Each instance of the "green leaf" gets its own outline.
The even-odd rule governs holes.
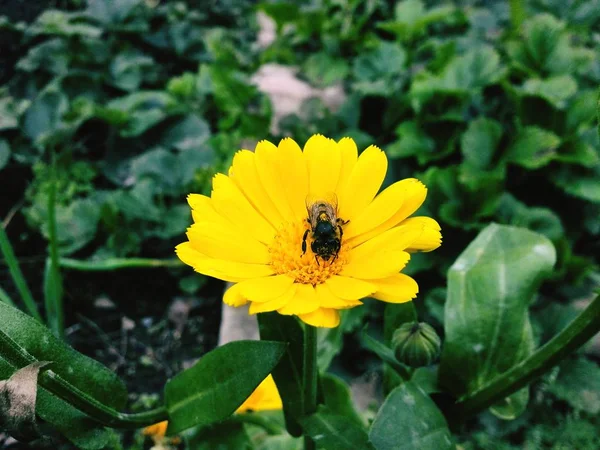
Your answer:
[[[443,415],[428,395],[421,389],[411,382],[406,382],[393,390],[388,396],[376,416],[369,433],[369,440],[377,450],[441,450],[454,448],[449,430]]]
[[[239,341],[229,343],[210,352],[201,358],[193,367],[178,374],[165,385],[165,400],[169,418],[168,434],[175,434],[194,426],[207,426],[226,419],[242,404],[275,367],[284,353],[286,345],[279,342],[257,341]]]
[[[317,333],[317,364],[320,372],[325,372],[330,365],[334,357],[340,352],[342,345],[343,331],[343,327],[339,326],[334,328],[318,328]]]
[[[154,59],[139,52],[130,51],[126,51],[115,56],[110,65],[109,70],[112,84],[121,89],[127,91],[133,91],[139,88],[147,73],[153,69],[155,65]]]
[[[62,11],[49,9],[45,11],[40,15],[29,29],[30,34],[48,34],[58,36],[68,37],[99,38],[102,33],[101,29],[95,26],[82,21],[82,15],[77,13],[70,13]]]
[[[390,92],[398,88],[401,81],[401,75],[404,71],[407,57],[405,50],[401,47],[399,43],[394,43],[383,41],[379,41],[377,47],[370,51],[362,54],[354,60],[353,67],[353,74],[356,81],[353,88],[365,95],[378,95],[389,96]]]
[[[425,133],[415,121],[405,121],[398,126],[396,130],[399,140],[387,147],[387,153],[390,158],[403,158],[412,156],[416,156],[419,164],[425,164],[436,157],[435,148],[435,141]]]
[[[363,332],[362,337],[362,342],[365,347],[366,348],[374,353],[384,362],[388,364],[391,368],[395,370],[402,379],[407,379],[409,375],[408,369],[401,363],[397,360],[392,349]]]
[[[86,12],[89,16],[105,24],[115,24],[124,20],[128,17],[134,7],[141,3],[141,0],[96,0],[88,2]]]
[[[375,450],[369,442],[369,438],[366,431],[363,426],[357,424],[345,416],[334,414],[325,407],[321,406],[316,413],[302,419],[301,422],[305,433],[316,443],[317,447],[329,450]]]
[[[446,90],[467,90],[480,89],[491,84],[498,82],[505,74],[505,69],[501,66],[499,54],[492,48],[487,46],[483,46],[469,51],[464,55],[453,59],[448,65],[439,80],[439,86]]]
[[[37,142],[48,136],[60,127],[61,118],[68,108],[68,101],[64,93],[54,88],[46,90],[36,97],[24,115],[23,130],[28,137]]]
[[[567,105],[568,100],[577,93],[577,82],[571,75],[561,75],[543,79],[532,78],[527,80],[523,85],[521,90],[525,95],[536,96],[543,98],[557,109],[564,109]]]
[[[600,165],[593,169],[584,169],[567,167],[563,167],[553,174],[552,181],[566,192],[571,195],[596,203],[600,203],[600,184],[598,180],[600,176]]]
[[[461,137],[461,148],[464,160],[466,163],[475,168],[485,170],[490,168],[494,157],[495,152],[502,136],[502,128],[501,124],[494,120],[483,117],[479,117],[469,123],[468,127]]]
[[[196,450],[225,450],[229,449],[242,450],[252,450],[254,449],[246,432],[243,423],[226,421],[222,423],[200,428],[192,432],[186,439],[188,448]]]
[[[191,114],[183,117],[164,131],[161,136],[161,144],[166,147],[172,147],[180,151],[188,151],[188,150],[200,152],[206,148],[206,145],[211,135],[210,128],[207,122],[199,116],[195,114]]]
[[[561,142],[560,138],[552,132],[533,126],[528,126],[519,131],[514,141],[506,151],[504,157],[506,161],[514,163],[529,169],[537,169],[546,165],[556,157],[557,149]]]
[[[284,356],[272,372],[272,374],[282,399],[287,428],[289,433],[294,436],[301,436],[301,431],[295,420],[304,415],[303,365],[303,352],[304,334],[302,328],[293,316],[285,316],[275,312],[257,314],[261,339],[265,340],[282,342],[287,344]]]
[[[77,352],[53,335],[51,331],[32,318],[18,310],[4,303],[0,303],[0,329],[38,360],[52,361],[52,370],[74,386],[104,404],[116,409],[121,409],[127,401],[127,392],[123,383],[114,373],[98,362]]]
[[[448,279],[448,295],[445,307],[445,338],[440,367],[440,384],[457,397],[472,393],[480,389],[497,376],[528,356],[533,352],[534,344],[527,308],[541,281],[550,274],[556,260],[556,253],[552,244],[546,237],[522,228],[493,224],[485,228],[460,256],[449,270]],[[518,392],[510,401],[512,407],[524,408],[524,394]],[[520,412],[515,409],[512,414]]]
[[[344,81],[347,77],[350,71],[349,65],[344,59],[332,57],[326,53],[323,52],[310,55],[304,63],[304,68],[303,73],[313,85],[320,87],[326,87]]]
[[[5,139],[0,139],[0,170],[2,170],[8,163],[10,159],[11,152],[10,147],[8,143]]]
[[[597,415],[600,411],[600,367],[595,363],[584,358],[569,359],[560,365],[560,370],[557,379],[550,385],[549,390],[558,398],[565,401],[577,410],[584,411],[592,415]]]
[[[17,128],[19,124],[19,118],[23,111],[28,106],[29,102],[26,100],[17,101],[6,93],[4,89],[0,89],[0,131]]]
[[[321,380],[325,406],[334,414],[343,416],[351,420],[358,425],[364,426],[364,423],[361,417],[354,407],[354,406],[350,390],[347,384],[340,378],[331,374],[322,374]]]

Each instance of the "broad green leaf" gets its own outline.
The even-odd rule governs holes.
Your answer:
[[[560,366],[560,370],[557,378],[549,387],[550,392],[560,399],[565,401],[577,410],[584,411],[592,415],[597,415],[600,411],[600,368],[598,364],[581,357],[576,359],[570,359],[563,362]]]
[[[38,142],[49,135],[60,127],[60,121],[63,114],[67,111],[68,105],[68,101],[64,93],[55,88],[51,88],[43,92],[34,99],[31,105],[24,114],[23,130],[26,135],[33,140]]]
[[[519,131],[514,141],[506,151],[504,156],[505,160],[519,165],[529,169],[537,169],[546,165],[556,157],[557,149],[561,142],[559,137],[555,134],[549,131],[533,126],[528,126]]]
[[[77,352],[55,337],[51,331],[29,316],[14,308],[4,303],[0,303],[0,329],[30,354],[39,360],[53,361],[51,369],[74,386],[101,402],[116,409],[121,409],[127,401],[127,393],[124,385],[120,379],[111,371],[98,362]]]
[[[89,16],[107,25],[116,24],[126,19],[130,14],[134,7],[141,3],[141,0],[94,0],[89,2],[86,11]]]
[[[140,52],[126,51],[115,56],[110,65],[109,70],[111,78],[111,83],[115,86],[126,91],[133,91],[139,88],[142,82],[149,72],[151,73],[155,63],[151,57],[145,55]]]
[[[392,349],[363,332],[362,337],[362,343],[366,348],[377,355],[381,360],[389,365],[393,369],[394,369],[401,378],[406,378],[408,375],[408,369],[401,363],[397,360]]]
[[[336,414],[321,405],[316,413],[301,419],[304,432],[316,443],[317,447],[329,450],[375,450],[373,446],[369,443],[369,438],[365,428],[345,416]]]
[[[19,118],[22,113],[29,105],[29,100],[24,100],[18,101],[9,95],[4,89],[0,89],[0,131],[17,128],[19,124]]]
[[[448,272],[448,295],[445,308],[445,338],[440,367],[440,384],[456,397],[475,392],[533,352],[534,344],[528,313],[528,306],[541,281],[550,274],[556,260],[556,253],[552,244],[546,237],[522,228],[492,224],[485,228],[457,259]],[[524,394],[516,393],[509,401],[515,415],[524,407]]]
[[[571,75],[561,75],[552,77],[545,79],[532,78],[527,80],[522,87],[522,92],[527,95],[534,96],[538,96],[546,100],[557,109],[561,109],[565,108],[569,99],[577,93],[577,82]]]
[[[279,342],[257,341],[236,341],[215,349],[204,356],[192,367],[178,374],[165,385],[165,402],[169,417],[168,434],[175,434],[194,426],[206,426],[222,421],[231,415],[250,395],[275,367],[284,353],[286,345]]]
[[[172,147],[181,151],[186,151],[190,150],[200,152],[206,146],[207,142],[211,135],[210,129],[208,123],[199,116],[195,114],[191,114],[183,117],[164,131],[161,137],[161,144],[165,147]]]
[[[406,382],[393,390],[388,396],[378,412],[369,432],[369,439],[376,450],[442,450],[454,448],[449,430],[443,415],[428,395],[420,388],[411,382]]]
[[[389,95],[389,93],[399,87],[401,80],[400,76],[405,71],[406,57],[406,53],[399,43],[394,43],[383,41],[379,41],[378,45],[372,50],[362,54],[354,60],[353,69],[353,73],[355,80],[354,88],[363,94],[368,95]]]
[[[465,162],[474,168],[484,170],[489,169],[493,160],[494,156],[502,135],[502,127],[497,121],[483,117],[479,117],[469,123],[468,127],[461,137],[461,149]]]
[[[256,450],[304,450],[303,439],[301,438],[295,438],[291,436],[287,435],[276,435],[274,436],[267,436],[256,445]]]
[[[435,141],[423,131],[421,127],[414,121],[407,121],[402,123],[397,127],[396,132],[399,138],[396,142],[387,147],[387,153],[390,158],[403,158],[411,156],[415,156],[421,165],[436,157],[435,148]]]
[[[331,374],[323,374],[321,377],[322,388],[324,397],[324,404],[331,412],[345,417],[360,425],[365,425],[361,417],[354,407],[352,398],[349,386],[340,378]]]
[[[77,13],[70,13],[58,10],[49,9],[42,13],[28,30],[32,34],[48,34],[56,36],[69,37],[92,38],[90,39],[99,38],[102,33],[101,29],[91,24],[82,21],[82,15]]]
[[[279,363],[272,372],[273,376],[282,399],[288,432],[294,436],[301,436],[301,431],[295,419],[302,417],[304,412],[303,367],[303,348],[304,336],[303,331],[297,320],[292,316],[284,316],[275,312],[257,314],[261,339],[265,340],[282,342],[287,344],[284,355]]]
[[[68,50],[68,46],[64,39],[56,38],[41,43],[29,49],[26,55],[17,62],[16,67],[20,70],[27,72],[35,72],[42,69],[56,75],[64,75],[68,73],[69,68],[70,56]]]

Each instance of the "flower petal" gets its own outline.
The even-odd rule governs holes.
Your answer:
[[[241,230],[247,232],[256,239],[264,243],[268,244],[274,239],[275,231],[271,224],[264,219],[254,208],[229,177],[222,174],[217,174],[213,179],[213,183],[212,202],[216,211],[227,219]]]
[[[334,295],[328,287],[324,284],[317,284],[315,288],[320,305],[323,308],[346,309],[364,304],[360,301],[356,300],[346,300]]]
[[[230,306],[235,307],[239,307],[244,305],[249,302],[240,292],[239,283],[233,285],[225,291],[223,298],[224,303]]]
[[[255,149],[255,160],[258,176],[263,187],[270,197],[273,203],[283,218],[288,218],[293,215],[284,191],[282,187],[287,182],[281,177],[279,160],[280,158],[277,147],[273,144],[264,140],[258,143]]]
[[[405,184],[400,181],[393,184],[377,195],[373,201],[348,224],[344,230],[344,235],[348,238],[362,234],[374,229],[392,217],[402,204],[405,196],[406,190]]]
[[[305,203],[306,198],[308,195],[308,174],[305,159],[301,149],[295,141],[289,138],[285,138],[280,141],[278,148],[279,162],[279,169],[281,177],[284,181],[282,185],[288,203],[294,215],[293,218],[300,221],[306,218],[307,214]]]
[[[396,183],[402,183],[406,189],[402,204],[392,216],[384,222],[373,229],[353,238],[354,244],[357,245],[370,239],[397,225],[417,210],[422,204],[426,197],[427,189],[419,180],[413,178],[402,180]]]
[[[356,144],[352,138],[346,137],[338,141],[338,147],[340,151],[341,159],[341,164],[340,175],[336,189],[336,193],[337,193],[345,189],[358,158],[358,150]]]
[[[279,314],[290,315],[297,315],[309,313],[319,308],[319,302],[315,290],[311,284],[301,284],[297,283],[295,295],[288,301],[288,304],[278,310]]]
[[[255,163],[256,155],[252,152],[248,150],[240,150],[235,155],[229,173],[230,177],[252,204],[254,208],[277,229],[285,220],[273,203],[269,195],[261,183]]]
[[[294,284],[282,295],[271,300],[264,302],[252,302],[249,309],[249,314],[255,314],[265,312],[269,312],[274,311],[283,307],[288,304],[291,298],[295,295],[296,291],[296,285]]]
[[[337,144],[334,140],[325,137],[318,134],[313,136],[305,143],[304,152],[308,171],[309,183],[309,195],[316,197],[325,197],[329,194],[334,193],[339,179],[341,164],[341,154]]]
[[[349,263],[345,265],[340,273],[341,275],[360,279],[369,280],[388,277],[398,272],[404,268],[410,259],[410,255],[406,252],[401,250],[384,250],[372,255],[369,259],[359,258],[351,258]]]
[[[357,300],[369,296],[377,290],[377,286],[375,284],[354,278],[344,276],[334,275],[325,281],[326,286],[330,289],[333,294],[344,299],[353,300]]]
[[[353,220],[373,199],[377,193],[384,179],[387,169],[387,158],[384,152],[375,146],[371,146],[364,150],[360,155],[345,186],[338,190],[339,210],[339,216],[345,220]]]
[[[427,252],[434,250],[440,246],[442,241],[441,228],[437,222],[432,218],[421,216],[406,219],[402,222],[402,226],[423,226],[423,232],[418,239],[411,244],[407,251],[412,252],[420,251]]]
[[[402,303],[407,302],[415,298],[419,290],[417,282],[412,278],[407,275],[399,273],[385,279],[373,280],[373,281],[377,286],[377,291],[371,296],[380,300],[391,303]]]
[[[286,275],[274,275],[266,277],[250,279],[243,281],[239,283],[242,295],[253,302],[263,302],[274,299],[283,295],[291,288],[294,283],[294,279]]]
[[[194,224],[188,229],[187,236],[193,247],[200,252],[210,257],[247,263],[268,264],[271,258],[268,250],[265,245],[254,239],[235,234],[230,234],[225,230],[211,226],[213,224],[200,222]]]
[[[190,242],[185,242],[180,244],[176,248],[176,254],[184,263],[194,268],[197,272],[226,281],[235,282],[258,277],[264,277],[274,274],[271,265],[263,264],[253,264],[224,260],[215,258],[211,258],[195,249]]]
[[[334,328],[338,326],[340,322],[340,317],[339,313],[336,309],[328,308],[320,308],[310,313],[299,315],[299,318],[304,322],[311,326],[327,328]]]

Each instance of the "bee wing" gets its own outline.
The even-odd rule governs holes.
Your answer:
[[[334,192],[329,192],[323,195],[319,195],[309,194],[306,198],[305,202],[307,211],[311,211],[313,205],[320,203],[326,203],[332,207],[337,214],[338,201],[337,196]]]

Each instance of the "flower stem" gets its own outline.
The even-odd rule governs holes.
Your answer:
[[[547,371],[558,364],[561,360],[579,348],[600,331],[600,294],[594,300],[571,323],[552,339],[540,348],[532,355],[496,378],[489,384],[478,391],[458,401],[453,407],[451,413],[446,417],[455,417],[462,420],[471,415],[485,409],[522,388]]]
[[[303,369],[304,399],[304,415],[308,416],[316,412],[317,408],[317,329],[309,325],[305,325]],[[313,440],[305,434],[304,439],[304,450],[315,450],[316,446]]]
[[[183,267],[183,263],[177,259],[161,259],[139,258],[112,258],[96,261],[88,261],[69,258],[60,258],[59,263],[61,267],[68,269],[84,271],[105,271],[116,270],[126,268],[152,268],[163,267],[170,268]]]

